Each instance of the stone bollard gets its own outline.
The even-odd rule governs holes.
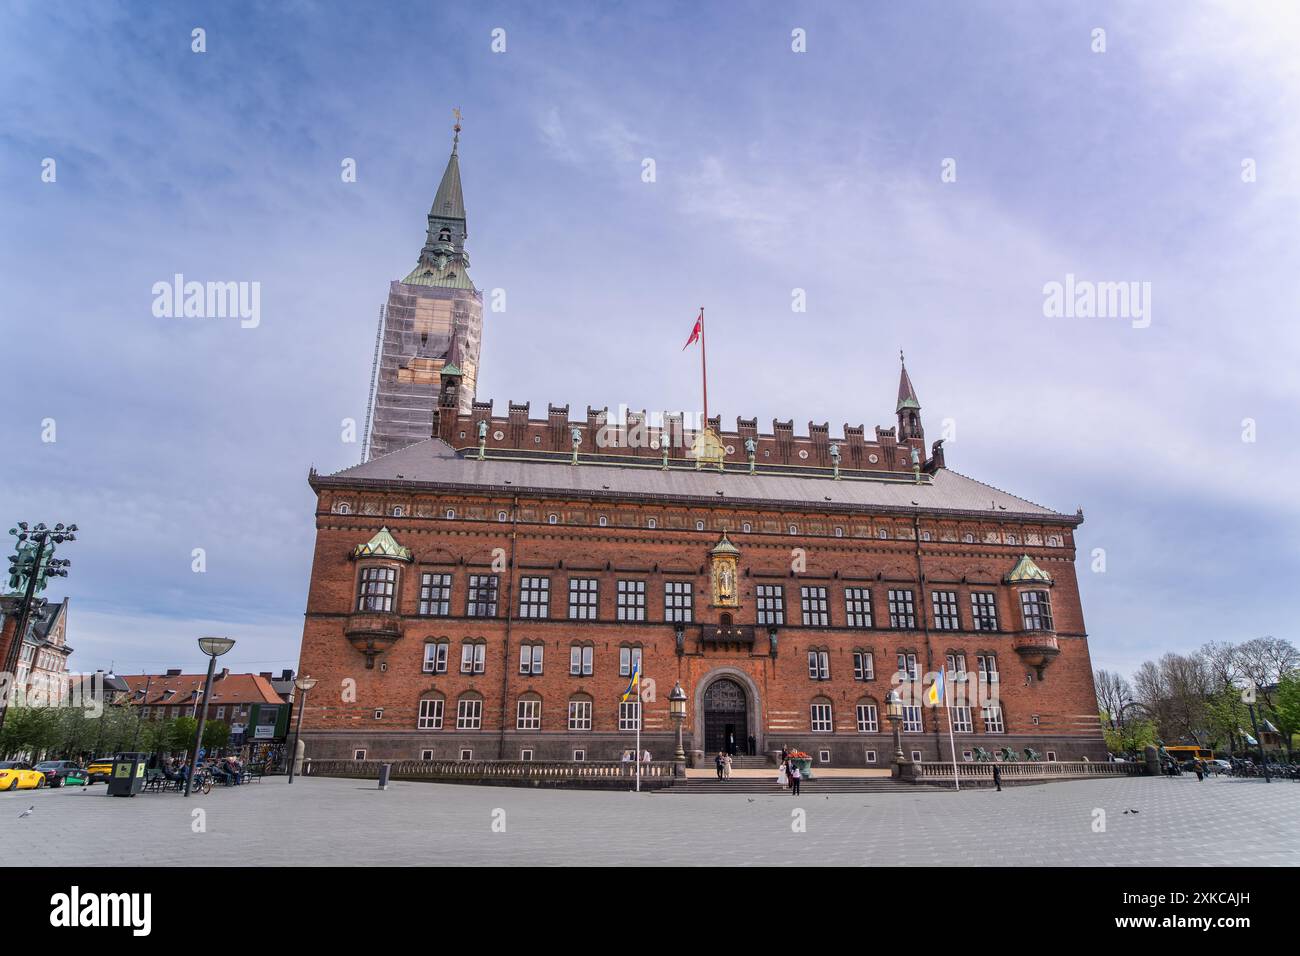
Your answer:
[[[383,790],[387,790],[392,767],[391,763],[382,763],[380,769],[379,776],[378,789]]]

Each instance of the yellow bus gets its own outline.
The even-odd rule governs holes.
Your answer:
[[[1214,759],[1214,752],[1210,749],[1189,745],[1184,746],[1169,746],[1164,748],[1170,756],[1181,763],[1195,759],[1206,761]]]

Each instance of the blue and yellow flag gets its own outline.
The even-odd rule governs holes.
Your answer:
[[[638,659],[634,661],[632,674],[627,688],[621,697],[621,702],[626,702],[639,687],[641,672],[641,661]]]
[[[945,694],[945,668],[942,667],[936,679],[927,690],[926,697],[926,701],[929,706],[939,706],[944,702]]]

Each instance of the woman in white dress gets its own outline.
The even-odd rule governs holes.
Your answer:
[[[788,787],[788,779],[786,769],[786,763],[780,764],[777,780],[778,784],[783,788]]]

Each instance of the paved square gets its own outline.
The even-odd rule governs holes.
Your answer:
[[[282,777],[186,799],[174,794],[143,794],[131,799],[107,798],[104,786],[0,794],[0,843],[9,859],[41,864],[256,865],[533,865],[708,864],[741,865],[1106,865],[1204,866],[1300,864],[1300,784],[1219,778],[1200,783],[1189,777],[1074,781],[991,791],[804,795],[701,795],[543,790],[398,782],[382,793],[369,781],[301,777],[290,787]],[[206,832],[193,832],[192,810],[202,810]],[[1105,832],[1093,832],[1096,809],[1105,811]],[[794,832],[796,809],[805,811],[806,832]]]

